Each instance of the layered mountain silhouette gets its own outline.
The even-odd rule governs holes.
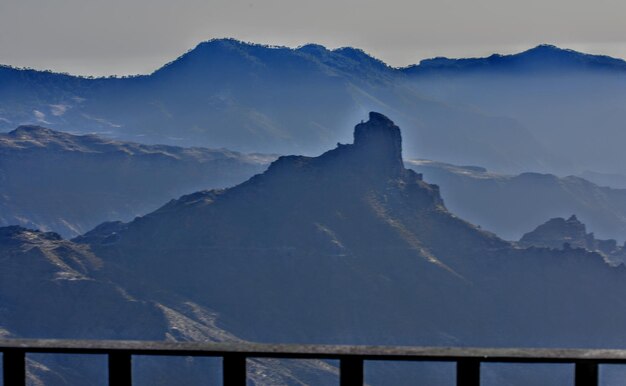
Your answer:
[[[128,221],[137,216],[152,211],[173,197],[200,189],[225,187],[234,185],[265,169],[274,156],[244,154],[222,149],[186,148],[115,141],[94,135],[74,135],[38,126],[22,126],[6,134],[0,134],[0,225],[17,225],[45,230],[53,230],[67,237],[74,237],[91,229],[103,221],[114,220]]]
[[[164,289],[216,310],[224,327],[243,339],[274,342],[542,346],[564,346],[613,347],[626,341],[621,325],[626,321],[626,314],[618,311],[621,300],[605,295],[622,292],[626,284],[623,269],[607,265],[602,256],[582,249],[558,250],[537,248],[521,249],[456,217],[446,210],[437,187],[424,182],[419,174],[404,168],[401,157],[401,139],[398,127],[382,114],[370,113],[370,120],[355,127],[354,144],[342,145],[318,157],[290,156],[278,158],[266,172],[230,189],[199,192],[184,196],[133,222],[92,231],[80,239],[108,264],[101,274],[114,276],[132,288]]]
[[[355,127],[353,144],[342,144],[318,157],[284,156],[273,162],[268,170],[235,187],[189,194],[129,223],[106,223],[70,242],[56,235],[16,227],[0,228],[0,256],[3,266],[0,294],[3,306],[0,321],[4,335],[24,337],[73,337],[197,340],[247,340],[263,342],[481,346],[618,347],[626,344],[626,314],[621,307],[626,284],[624,267],[607,264],[603,255],[580,248],[555,249],[538,247],[520,248],[449,213],[436,186],[424,182],[421,175],[403,166],[400,128],[383,114],[371,113],[368,120]],[[278,371],[277,378],[265,384],[295,384],[311,378],[325,383],[337,371],[321,362],[300,365],[258,362],[255,375]],[[55,320],[69,320],[71,325],[55,324]],[[383,373],[380,379],[390,383],[389,373]]]
[[[104,221],[128,221],[153,210],[169,199],[201,189],[232,186],[265,169],[277,156],[234,152],[225,149],[189,148],[159,145],[145,145],[108,139],[94,135],[75,135],[38,126],[23,126],[6,134],[0,134],[0,225],[17,225],[60,233],[63,237],[75,237]],[[439,185],[447,206],[453,213],[508,240],[517,240],[524,233],[549,217],[566,216],[574,212],[601,238],[612,238],[621,242],[626,236],[626,190],[598,186],[584,179],[571,176],[562,178],[552,175],[533,173],[510,175],[492,172],[480,167],[458,166],[427,160],[408,160],[406,166],[424,175],[425,181]],[[598,180],[607,183],[606,178]]]
[[[542,131],[529,126],[510,110],[518,107],[528,113],[526,106],[518,103],[517,90],[502,83],[503,92],[495,95],[479,85],[457,94],[475,96],[477,103],[453,99],[459,86],[448,77],[437,73],[426,79],[412,67],[404,69],[393,68],[357,49],[349,48],[330,50],[318,45],[308,45],[295,49],[249,44],[230,39],[220,39],[205,42],[151,74],[132,77],[87,79],[68,75],[4,67],[0,69],[0,127],[9,130],[20,124],[29,123],[75,131],[97,132],[125,140],[188,146],[224,147],[239,151],[284,154],[295,152],[310,155],[316,154],[350,138],[349,124],[372,109],[392,115],[404,129],[406,154],[453,163],[483,165],[492,170],[521,172],[529,170],[548,171],[569,167],[575,157],[562,153],[556,158],[541,140]],[[550,98],[558,100],[572,91],[538,86],[534,91],[543,98],[540,106],[551,105]],[[542,129],[557,124],[552,115],[534,114],[543,124]],[[619,101],[621,89],[615,85],[605,96],[608,100]],[[494,98],[498,105],[476,106],[486,97]],[[594,128],[599,131],[605,125],[596,121]],[[567,129],[560,124],[548,132]],[[592,170],[605,171],[598,165],[594,164]],[[595,73],[597,67],[589,66],[589,72]],[[500,108],[505,101],[510,109]]]

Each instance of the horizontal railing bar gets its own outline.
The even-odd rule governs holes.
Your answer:
[[[235,342],[229,343],[187,342],[124,341],[108,340],[0,339],[0,352],[12,349],[20,349],[30,353],[107,354],[114,352],[122,352],[132,355],[186,356],[220,356],[236,353],[249,357],[270,358],[295,358],[340,359],[344,357],[358,357],[363,360],[424,361],[456,361],[460,359],[477,359],[481,362],[550,363],[571,363],[582,360],[600,363],[612,364],[619,363],[626,364],[626,350],[608,349],[485,348],[453,347],[426,347],[326,345],[270,344]]]

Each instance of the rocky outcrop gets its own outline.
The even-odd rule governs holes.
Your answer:
[[[531,232],[524,234],[518,243],[523,247],[534,246],[554,248],[561,248],[567,243],[569,247],[576,248],[583,248],[591,250],[595,250],[595,239],[593,235],[586,232],[586,226],[578,220],[576,216],[574,214],[566,220],[563,218],[554,218],[539,226]]]
[[[368,122],[356,125],[354,132],[354,149],[363,155],[362,163],[369,165],[373,165],[378,168],[383,172],[392,175],[397,175],[404,169],[402,157],[402,140],[399,127],[395,125],[393,121],[380,113],[370,112]]]
[[[518,244],[523,247],[545,247],[557,249],[563,249],[580,248],[599,253],[613,263],[624,263],[626,256],[626,248],[618,246],[616,240],[610,239],[606,240],[596,239],[593,233],[587,233],[585,224],[578,220],[577,216],[573,215],[567,219],[561,218],[554,218],[539,226],[534,230],[523,235]]]

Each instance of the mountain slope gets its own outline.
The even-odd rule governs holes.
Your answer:
[[[219,316],[212,310],[176,296],[159,291],[150,293],[129,291],[117,282],[115,277],[105,277],[99,272],[105,269],[106,263],[94,254],[88,246],[64,240],[58,235],[13,226],[0,228],[0,336],[18,338],[80,339],[111,339],[171,341],[243,341],[215,324]],[[30,382],[49,386],[99,384],[106,378],[106,361],[90,356],[54,355],[30,355],[27,367]],[[148,357],[134,360],[134,380],[149,385],[175,385],[186,384],[201,385],[219,383],[220,363],[214,360],[183,358],[156,359]],[[337,369],[321,361],[303,361],[295,363],[284,363],[278,360],[253,360],[249,362],[250,379],[257,384],[274,385],[290,385],[312,382],[327,382],[335,380]]]
[[[153,210],[163,202],[187,192],[210,187],[226,187],[242,181],[264,169],[273,156],[247,155],[230,151],[156,145],[152,146],[110,140],[93,135],[77,136],[37,126],[22,126],[6,134],[0,134],[0,225],[19,225],[46,230],[53,230],[67,236],[76,236],[107,220],[128,220]]]
[[[623,310],[624,270],[607,265],[600,255],[581,250],[520,249],[450,214],[443,205],[437,187],[424,182],[419,175],[402,167],[401,140],[398,127],[381,114],[371,113],[369,121],[356,126],[353,145],[342,145],[318,157],[281,157],[265,172],[236,187],[221,191],[199,192],[171,202],[154,212],[116,229],[110,238],[100,234],[83,238],[110,265],[106,275],[114,275],[131,287],[139,282],[174,292],[217,311],[228,330],[249,340],[281,342],[507,346],[564,346],[613,347],[626,344],[626,335],[621,327],[626,320]]]

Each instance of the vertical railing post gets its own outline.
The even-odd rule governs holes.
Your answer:
[[[580,361],[575,363],[575,386],[598,386],[598,364],[595,362]]]
[[[364,377],[363,360],[362,358],[351,356],[340,358],[340,386],[363,386]]]
[[[26,386],[26,372],[25,351],[12,349],[3,351],[3,386]]]
[[[247,381],[246,356],[239,354],[226,354],[223,358],[223,386],[245,386]]]
[[[108,355],[108,364],[109,386],[132,386],[132,357],[130,353],[126,352],[110,352]]]
[[[457,386],[480,386],[480,361],[476,359],[461,359],[457,361],[456,382]]]

